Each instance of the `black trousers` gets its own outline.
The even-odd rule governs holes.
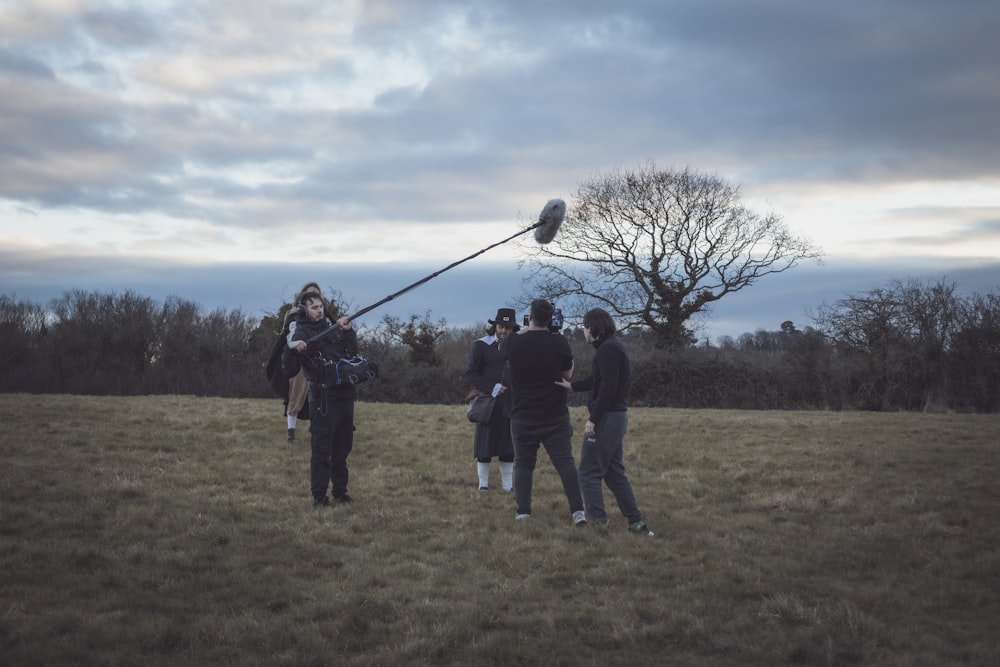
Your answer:
[[[349,478],[347,459],[353,447],[354,417],[355,399],[337,399],[327,394],[324,400],[314,401],[310,394],[310,427],[312,456],[310,469],[311,489],[314,500],[321,500],[326,497],[329,487],[335,499],[346,495]]]

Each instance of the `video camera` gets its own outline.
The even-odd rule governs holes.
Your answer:
[[[550,331],[554,333],[560,331],[564,324],[563,314],[560,308],[554,308],[549,327]]]
[[[552,316],[549,326],[550,333],[558,333],[562,328],[564,324],[563,312],[558,308],[554,308]],[[529,326],[530,320],[530,315],[524,314],[523,321],[525,327]]]

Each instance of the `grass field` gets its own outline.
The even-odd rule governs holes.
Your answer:
[[[126,398],[0,394],[0,665],[646,665],[1000,665],[1000,415],[632,410],[625,457],[640,504],[657,536],[633,537],[617,515],[608,529],[573,529],[557,476],[543,454],[535,478],[534,514],[529,522],[515,522],[511,494],[477,491],[469,425],[461,407],[358,403],[355,451],[350,457],[352,506],[313,511],[308,488],[308,444],[287,445],[280,402],[167,396]],[[586,414],[574,408],[574,424],[580,431]]]

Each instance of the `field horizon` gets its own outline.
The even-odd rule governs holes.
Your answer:
[[[630,535],[610,493],[605,493],[611,525],[573,529],[557,475],[543,452],[535,473],[534,514],[528,522],[515,522],[513,496],[500,491],[495,462],[489,492],[477,491],[471,429],[462,406],[357,403],[357,432],[350,464],[352,505],[316,511],[308,494],[308,433],[289,446],[279,400],[160,396],[130,397],[0,394],[0,457],[0,663],[7,665],[510,665],[1000,665],[1000,641],[996,636],[1000,583],[1000,415],[668,409],[632,408],[625,448],[627,470],[655,538]],[[574,406],[573,423],[579,434],[587,414]]]

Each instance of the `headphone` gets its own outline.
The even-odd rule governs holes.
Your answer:
[[[306,301],[311,298],[318,297],[322,300],[321,294],[315,290],[305,290],[299,297],[296,303],[295,311],[297,315],[304,317],[307,315],[307,308]]]
[[[311,298],[318,295],[318,293],[314,291],[306,291],[301,295],[296,303],[295,311],[298,316],[305,317],[307,314],[307,309],[306,302],[307,298]]]

